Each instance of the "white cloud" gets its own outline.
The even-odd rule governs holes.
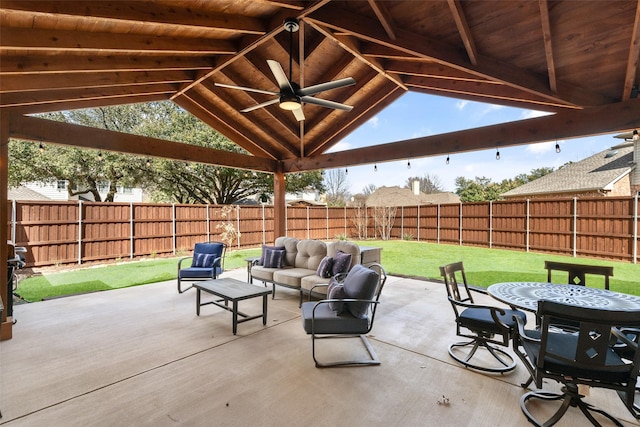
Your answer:
[[[457,102],[456,101],[455,107],[460,110],[464,109],[468,104],[470,102],[465,100],[461,100]]]
[[[526,145],[526,151],[535,155],[539,155],[554,151],[555,149],[555,141],[550,141],[546,142]]]
[[[378,128],[379,124],[379,118],[377,115],[369,119],[368,123],[374,128]]]
[[[342,140],[330,148],[327,152],[337,152],[347,150],[352,148],[352,144],[346,140]]]

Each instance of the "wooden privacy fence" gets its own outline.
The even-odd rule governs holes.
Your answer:
[[[375,208],[286,207],[287,235],[300,238],[328,240],[345,237],[352,239],[380,238],[382,221],[392,224],[389,238],[549,253],[579,257],[601,258],[638,263],[638,196],[632,197],[581,199],[548,199],[416,206],[379,209]],[[16,245],[27,247],[27,265],[32,267],[146,257],[179,255],[190,251],[196,242],[222,239],[219,224],[229,220],[241,234],[232,248],[250,248],[274,242],[274,209],[270,206],[237,206],[225,219],[222,214],[223,206],[173,204],[13,201],[9,206],[9,236]]]

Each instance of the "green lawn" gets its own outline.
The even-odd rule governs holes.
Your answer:
[[[546,271],[543,267],[546,260],[613,266],[615,271],[610,284],[612,290],[640,296],[640,266],[635,264],[543,254],[450,245],[441,245],[411,241],[361,241],[360,245],[382,247],[382,263],[389,274],[430,279],[440,279],[438,267],[451,262],[463,261],[469,284],[486,287],[494,283],[508,281],[546,281]],[[115,265],[78,269],[67,272],[47,274],[24,279],[19,282],[18,294],[30,301],[37,301],[51,297],[140,285],[175,279],[177,272],[177,258],[166,258],[147,261],[137,261]],[[224,265],[227,270],[246,267],[245,257],[260,255],[260,248],[228,252]],[[602,279],[592,276],[588,286],[605,287]],[[552,279],[561,283],[567,278],[559,273]]]

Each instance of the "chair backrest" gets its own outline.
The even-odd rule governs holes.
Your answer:
[[[609,290],[609,277],[613,275],[613,267],[609,266],[601,266],[569,263],[550,261],[545,261],[545,269],[547,269],[547,280],[550,284],[551,282],[552,271],[563,271],[568,273],[567,284],[586,286],[586,274],[588,274],[604,276],[604,281],[605,289]]]
[[[221,262],[220,267],[222,271],[224,268],[224,262],[226,251],[226,244],[219,242],[205,242],[201,243],[196,243],[194,246],[193,256],[194,262],[198,255],[212,255],[216,258],[221,258]]]
[[[454,262],[440,267],[440,273],[444,280],[448,296],[460,302],[465,302],[474,303],[472,296],[469,290],[462,262]],[[461,279],[461,283],[459,283],[458,279]]]
[[[611,328],[639,325],[640,321],[640,311],[611,311],[570,305],[551,301],[540,300],[537,313],[541,320],[540,352],[537,361],[537,368],[552,373],[562,376],[574,376],[583,379],[596,378],[605,383],[609,372],[615,378],[619,379],[615,374],[629,371],[630,366],[613,357],[614,353],[612,346],[618,341]],[[578,325],[574,333],[567,333],[559,332],[555,326],[558,321],[563,322],[572,322]],[[630,370],[637,376],[638,366]],[[638,364],[638,354],[634,358]]]

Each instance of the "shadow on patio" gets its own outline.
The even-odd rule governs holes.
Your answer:
[[[12,426],[33,425],[98,426],[128,425],[307,426],[323,425],[482,426],[528,425],[518,403],[524,390],[518,385],[528,377],[521,364],[509,375],[485,375],[458,366],[447,354],[447,345],[456,340],[453,315],[441,284],[390,276],[370,339],[383,364],[377,367],[315,369],[311,354],[311,340],[302,329],[296,292],[278,287],[275,301],[270,299],[266,328],[259,319],[240,324],[236,337],[231,332],[231,314],[213,306],[204,306],[200,317],[195,316],[195,290],[178,296],[174,281],[15,306],[14,338],[0,343],[1,424]],[[612,390],[593,390],[587,401],[604,408],[629,425],[637,425]],[[557,426],[585,425],[586,419],[573,407]],[[260,312],[260,298],[241,302],[240,309],[249,313]],[[224,275],[246,281],[246,271],[240,268]],[[354,340],[354,349],[360,349],[359,340]],[[444,395],[450,403],[439,404]],[[320,342],[326,351],[330,343]],[[486,302],[497,304],[487,296]]]

